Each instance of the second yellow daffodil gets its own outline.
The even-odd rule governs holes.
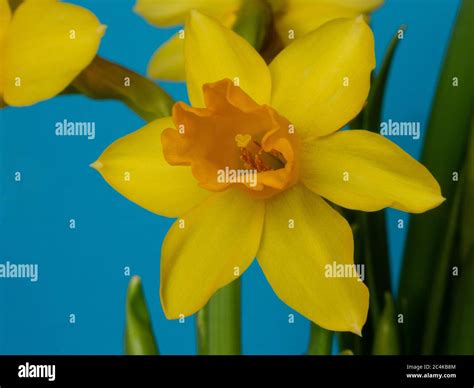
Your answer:
[[[360,334],[367,317],[369,290],[358,277],[328,276],[326,269],[334,264],[352,267],[354,248],[352,232],[348,223],[326,200],[350,209],[373,211],[388,207],[418,213],[434,208],[443,201],[438,184],[428,170],[400,148],[380,135],[361,130],[338,131],[361,111],[369,92],[371,72],[375,65],[373,34],[362,17],[335,20],[306,35],[282,51],[269,66],[245,40],[210,17],[193,10],[186,26],[185,53],[187,86],[192,107],[180,102],[174,106],[172,117],[157,120],[110,145],[93,165],[110,185],[129,199],[152,212],[169,217],[178,217],[163,242],[161,261],[161,301],[166,316],[172,319],[190,315],[202,308],[216,291],[241,275],[256,258],[274,291],[285,303],[322,327],[336,331],[350,331]],[[255,181],[246,178],[255,173]]]
[[[17,106],[27,106],[52,97],[63,91],[73,80],[93,59],[96,54],[105,28],[91,12],[76,5],[50,0],[37,1],[33,0],[26,0],[12,13],[8,0],[0,0],[0,96],[8,105]]]
[[[369,14],[382,4],[384,0],[266,0],[271,7],[273,13],[275,29],[282,44],[286,46],[295,40],[316,29],[325,23],[338,18],[351,17],[356,17],[361,14]],[[160,27],[166,27],[184,24],[187,16],[192,9],[196,10],[216,18],[224,25],[231,28],[236,20],[238,12],[244,2],[253,0],[137,0],[134,10],[151,23]],[[157,50],[150,61],[148,68],[148,73],[152,78],[179,81],[185,79],[184,69],[183,36],[177,34]]]

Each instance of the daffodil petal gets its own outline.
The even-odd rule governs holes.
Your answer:
[[[369,294],[367,288],[358,278],[353,265],[353,238],[351,229],[346,220],[333,209],[320,197],[311,192],[301,184],[277,196],[267,203],[261,244],[257,257],[260,266],[276,294],[288,305],[306,317],[324,328],[335,331],[350,331],[359,335],[367,317]],[[336,277],[337,273],[328,272],[337,265],[352,269],[353,277]]]
[[[243,273],[253,260],[259,246],[264,216],[264,202],[254,199],[238,189],[230,189],[220,193],[215,194],[186,214],[171,227],[162,245],[161,270],[161,287],[160,292],[163,309],[167,318],[172,319],[193,314],[204,306],[212,295],[220,288],[234,280]]]
[[[0,0],[0,42],[1,42],[6,33],[7,30],[11,19],[11,11],[8,0]]]
[[[237,11],[243,0],[137,0],[134,10],[152,24],[159,26],[171,26],[180,24],[184,24],[189,12],[194,9],[217,18],[221,18],[229,14]]]
[[[161,143],[161,133],[167,128],[174,127],[171,118],[162,118],[154,121],[143,128],[128,135],[116,141],[107,148],[96,162],[91,165],[100,172],[103,177],[114,189],[133,202],[154,213],[168,217],[176,217],[181,215],[209,196],[209,192],[199,187],[197,182],[194,178],[189,167],[177,166],[171,166],[164,159]]]
[[[292,43],[295,39],[299,39],[308,33],[315,30],[327,22],[339,18],[354,18],[361,14],[359,10],[329,3],[320,2],[314,3],[294,4],[290,2],[285,10],[275,20],[275,26],[278,33],[285,45]]]
[[[185,67],[189,98],[194,107],[204,107],[203,93],[202,88],[204,84],[215,82],[228,78],[239,86],[259,104],[264,104],[270,102],[271,82],[270,71],[262,58],[248,42],[232,31],[226,28],[215,20],[196,11],[192,11],[186,24],[185,35]]]
[[[313,32],[296,41],[281,52],[270,65],[272,77],[272,96],[271,105],[295,125],[295,131],[303,137],[312,136],[324,136],[341,128],[361,111],[369,91],[371,70],[375,67],[374,42],[372,31],[362,18],[355,19],[340,19],[330,22]]]
[[[152,78],[162,80],[177,81],[181,81],[185,80],[184,45],[184,35],[181,36],[181,32],[176,34],[155,51],[148,65],[148,75]],[[217,14],[215,15],[223,25],[230,28],[235,19],[235,15],[231,13],[224,14]],[[217,7],[213,9],[214,13],[220,10],[220,12],[230,12],[234,9],[230,5],[221,9]],[[213,13],[207,12],[208,15]],[[182,22],[184,23],[184,18]]]
[[[301,169],[301,178],[304,184],[314,192],[343,207],[366,211],[374,211],[387,207],[393,208],[413,213],[420,213],[436,207],[444,201],[439,184],[427,169],[399,147],[380,135],[361,130],[350,130],[336,133],[326,137],[313,140],[304,144],[302,152]]]
[[[10,23],[11,17],[11,11],[8,0],[0,0],[0,98],[2,97],[3,93],[4,71],[3,67],[4,57],[4,41],[7,30]]]
[[[180,35],[176,34],[159,48],[153,55],[149,63],[147,72],[150,77],[156,79],[160,79],[174,81],[183,81],[185,78],[184,53],[184,39],[180,39]]]
[[[283,42],[287,45],[293,42],[293,41],[318,28],[327,22],[335,19],[353,17],[371,12],[383,4],[383,0],[321,0],[317,1],[309,0],[269,0],[275,14],[275,27]]]
[[[30,105],[42,100],[50,98],[61,92],[93,59],[97,51],[105,28],[92,13],[84,8],[71,4],[52,1],[27,1],[19,6],[16,10],[11,21],[5,40],[4,79],[4,98],[9,105],[19,106]]]
[[[287,7],[301,7],[310,6],[316,3],[319,4],[326,4],[336,6],[342,6],[359,11],[361,13],[365,13],[370,12],[381,6],[385,0],[320,0],[316,1],[312,0],[284,0]],[[269,0],[274,1],[276,0]]]

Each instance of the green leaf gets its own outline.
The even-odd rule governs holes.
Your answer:
[[[456,249],[455,245],[459,222],[460,208],[462,189],[464,182],[464,176],[461,176],[452,205],[450,214],[445,229],[444,239],[438,259],[434,264],[433,277],[430,295],[426,302],[427,310],[426,321],[422,341],[422,353],[428,355],[434,354],[436,349],[439,330],[442,319],[442,311],[451,274],[450,266],[452,265],[452,259],[455,254]]]
[[[373,346],[373,355],[396,355],[400,354],[400,346],[399,331],[395,309],[394,303],[390,293],[385,293],[385,304],[376,329]]]
[[[113,99],[122,101],[124,103],[146,121],[151,121],[158,118],[170,116],[172,107],[174,103],[172,99],[163,89],[153,82],[142,76],[126,68],[96,56],[92,63],[85,69],[80,74],[72,83],[70,87],[64,92],[69,93],[80,93],[94,99]]]
[[[233,27],[233,30],[245,39],[258,51],[259,51],[263,48],[269,37],[269,33],[271,30],[273,13],[269,3],[265,0],[246,0],[242,5],[237,15],[237,19]]]
[[[319,326],[312,322],[311,322],[309,343],[307,353],[309,355],[331,355],[332,351],[332,345],[333,337],[334,333]]]
[[[205,307],[199,311],[196,323],[197,325],[197,346],[198,354],[217,355],[239,355],[241,352],[241,319],[240,288],[240,278],[236,280],[216,292]]]
[[[474,117],[471,124],[471,131],[468,152],[466,160],[464,182],[463,187],[462,210],[460,238],[460,251],[462,262],[466,258],[470,251],[474,246],[474,232],[473,234],[474,226]]]
[[[125,353],[129,355],[159,355],[158,349],[153,332],[150,316],[147,308],[140,278],[135,275],[130,281],[127,293],[126,308],[125,341]]]
[[[391,68],[394,55],[400,41],[399,36],[400,31],[404,32],[406,30],[406,26],[402,24],[392,38],[386,51],[382,64],[378,73],[374,79],[368,98],[367,105],[363,112],[363,128],[372,132],[378,132],[380,126],[382,106],[383,104],[387,80]]]
[[[465,150],[470,130],[469,126],[472,112],[472,103],[474,95],[474,77],[472,77],[472,68],[474,49],[474,1],[464,0],[461,5],[439,81],[426,136],[421,161],[431,172],[441,185],[443,195],[448,199],[443,205],[422,215],[413,215],[410,222],[400,283],[399,302],[404,315],[403,336],[406,353],[420,353],[422,333],[427,313],[426,304],[429,299],[436,266],[440,258],[441,246],[443,242],[447,223],[453,204],[456,181],[453,181],[453,173],[459,173],[464,163]]]
[[[452,251],[453,256],[449,266],[447,295],[440,318],[441,322],[438,336],[444,339],[444,343],[440,344],[441,340],[436,342],[438,352],[441,348],[441,354],[474,354],[474,286],[474,246],[473,242],[474,216],[473,212],[474,190],[474,120],[472,120],[468,154],[457,192],[456,203],[460,202],[458,230]],[[454,222],[453,218],[450,222]]]
[[[468,254],[466,258],[466,263],[459,268],[459,276],[453,281],[454,285],[453,294],[449,304],[451,307],[448,312],[448,324],[445,347],[443,353],[453,355],[474,355],[474,274],[474,246]]]

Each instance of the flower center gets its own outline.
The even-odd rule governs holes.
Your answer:
[[[193,108],[183,103],[177,103],[173,108],[173,120],[176,128],[165,130],[162,135],[163,154],[170,165],[189,165],[200,186],[211,191],[221,191],[233,186],[241,188],[256,196],[269,197],[293,185],[297,179],[297,166],[295,154],[298,148],[298,140],[289,121],[269,106],[259,105],[241,89],[233,84],[230,80],[226,79],[218,82],[204,85],[203,90],[206,108]]]
[[[278,151],[274,150],[267,152],[264,151],[261,144],[256,140],[252,140],[252,136],[248,134],[244,135],[238,134],[235,138],[237,145],[240,149],[240,159],[246,169],[252,169],[261,172],[284,168],[286,161],[282,153]]]

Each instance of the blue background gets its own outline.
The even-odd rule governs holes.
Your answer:
[[[2,110],[0,114],[0,263],[39,263],[39,282],[33,283],[26,279],[0,279],[0,354],[122,354],[125,291],[130,277],[124,276],[124,267],[129,266],[133,274],[142,276],[161,352],[165,354],[195,354],[194,318],[189,318],[183,323],[165,320],[158,298],[160,245],[171,221],[154,215],[128,201],[109,187],[97,173],[88,167],[111,142],[142,126],[142,120],[118,102],[96,102],[77,95],[52,99],[27,108]],[[409,27],[394,60],[383,111],[383,120],[420,121],[423,138],[439,71],[460,0],[387,0],[385,5],[373,14],[372,24],[376,40],[376,54],[379,65],[390,38],[402,23]],[[288,324],[288,315],[294,313],[273,294],[258,265],[254,263],[243,277],[243,349],[246,354],[300,354],[305,351],[309,332],[309,322],[295,313],[295,324]],[[100,48],[100,55],[144,74],[149,57],[176,29],[156,29],[132,12],[133,1],[125,0],[107,1],[86,0],[75,2],[93,11],[108,28]],[[405,213],[389,210],[390,250],[394,284],[398,280],[408,217]],[[96,139],[92,141],[81,137],[55,137],[54,124],[65,119],[72,121],[96,121]],[[418,159],[423,141],[398,136],[391,139]],[[186,100],[185,87],[180,84],[163,84],[175,99]],[[397,229],[397,219],[405,219],[405,229]],[[69,229],[69,219],[76,219],[76,229]],[[21,183],[14,180],[16,170],[22,173]],[[76,314],[76,324],[69,323],[69,314]]]

